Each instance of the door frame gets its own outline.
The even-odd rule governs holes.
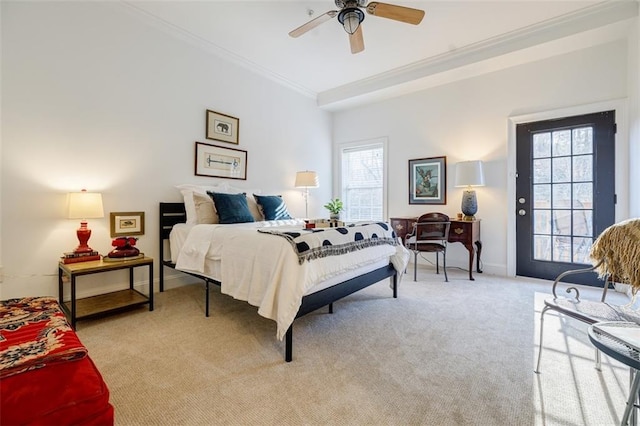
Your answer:
[[[507,276],[515,277],[516,273],[516,150],[516,128],[518,124],[555,119],[573,116],[595,113],[603,111],[615,110],[617,129],[615,136],[615,192],[617,196],[617,203],[615,207],[615,222],[628,218],[629,214],[629,159],[627,154],[629,150],[628,123],[628,99],[615,99],[613,100],[558,109],[511,116],[508,119],[507,164],[507,266]]]

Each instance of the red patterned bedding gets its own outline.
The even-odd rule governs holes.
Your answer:
[[[0,396],[1,400],[0,421],[2,425],[25,425],[40,424],[113,425],[113,408],[109,403],[109,391],[100,374],[73,330],[69,325],[56,299],[45,297],[29,297],[0,301]]]
[[[53,363],[69,361],[86,357],[87,350],[80,342],[76,334],[69,325],[56,300],[49,297],[28,297],[20,299],[11,299],[0,302],[0,378],[6,377],[30,370],[41,368]]]

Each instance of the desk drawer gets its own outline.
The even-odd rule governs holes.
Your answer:
[[[390,218],[390,223],[395,232],[397,236],[401,238],[404,243],[405,240],[405,236],[412,231],[414,225],[416,221],[416,218]]]
[[[465,243],[473,241],[473,231],[471,222],[467,223],[459,221],[451,222],[448,241],[451,242],[460,242]]]

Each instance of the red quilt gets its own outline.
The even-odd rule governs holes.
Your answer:
[[[0,379],[23,372],[44,367],[50,364],[84,358],[87,354],[87,350],[81,343],[76,334],[69,325],[56,299],[49,297],[28,297],[19,299],[11,299],[0,302]]]
[[[109,401],[109,391],[99,372],[67,321],[55,298],[38,297],[0,301],[0,425],[55,425],[112,426],[114,422],[113,408]]]

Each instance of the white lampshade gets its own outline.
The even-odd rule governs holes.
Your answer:
[[[315,188],[319,187],[319,181],[317,173],[314,171],[301,171],[296,173],[295,186],[297,188]]]
[[[480,186],[485,186],[484,179],[483,166],[482,161],[476,160],[474,161],[467,161],[456,163],[456,169],[455,186],[457,187]]]
[[[81,192],[68,193],[68,219],[81,219],[104,218],[104,213],[102,199],[102,195],[99,193],[91,193],[84,190]]]

